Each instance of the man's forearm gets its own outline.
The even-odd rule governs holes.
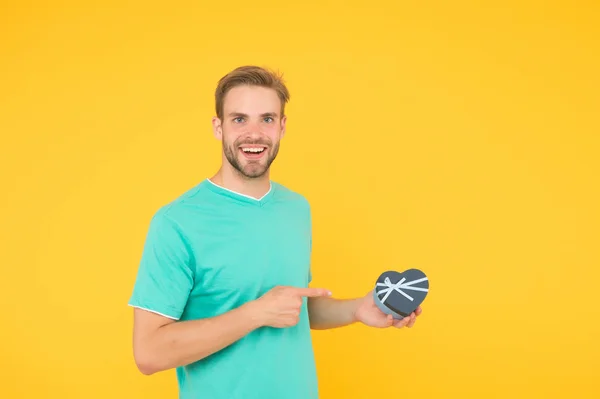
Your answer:
[[[356,322],[355,311],[360,299],[338,299],[322,297],[308,299],[308,309],[310,321],[310,325],[312,329],[320,330],[336,328],[346,326]]]
[[[135,350],[136,361],[141,371],[145,374],[150,374],[189,364],[202,359],[230,345],[261,326],[261,321],[256,318],[249,303],[238,308],[221,315],[212,318],[175,322],[169,323],[159,328],[140,340]]]

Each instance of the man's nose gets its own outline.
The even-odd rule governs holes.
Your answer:
[[[248,136],[253,137],[257,137],[261,136],[262,132],[260,126],[258,122],[251,122],[247,124],[245,134]]]

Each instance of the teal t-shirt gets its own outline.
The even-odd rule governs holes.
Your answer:
[[[129,305],[152,311],[177,320],[187,320],[217,316],[259,297],[277,285],[307,287],[311,277],[310,262],[312,241],[310,206],[304,197],[273,181],[270,191],[259,200],[228,190],[205,179],[195,187],[159,209],[152,218]],[[206,358],[176,370],[181,399],[318,399],[317,379],[305,297],[299,324],[288,328],[259,328],[238,341]]]

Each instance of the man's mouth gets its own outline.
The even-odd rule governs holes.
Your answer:
[[[262,157],[265,152],[266,154],[266,147],[262,146],[253,146],[251,147],[241,147],[240,149],[246,158],[251,159],[257,159]]]

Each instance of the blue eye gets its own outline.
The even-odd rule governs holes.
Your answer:
[[[265,121],[269,122],[273,121],[273,118],[269,117],[267,117],[266,116]]]
[[[234,122],[239,123],[240,123],[244,120],[243,119],[242,117],[238,117],[234,119]]]

